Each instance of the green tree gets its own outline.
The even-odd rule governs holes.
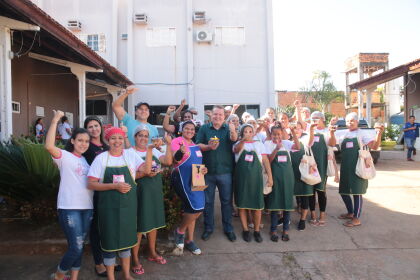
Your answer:
[[[331,80],[331,75],[325,71],[315,71],[312,79],[310,83],[305,87],[301,89],[301,92],[304,97],[313,101],[320,108],[322,112],[326,112],[325,111],[328,105],[334,101],[342,101],[344,98],[344,94],[342,91],[338,91]]]

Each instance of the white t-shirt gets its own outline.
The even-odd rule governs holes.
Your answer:
[[[164,156],[166,155],[155,148],[152,151],[153,156],[161,161],[161,157]],[[137,150],[134,148],[131,149],[138,155],[142,158],[142,159],[146,157],[147,151],[141,151]],[[161,170],[161,164],[157,164],[153,159],[152,162],[152,169],[155,168],[159,170],[160,168]]]
[[[294,142],[289,140],[282,140],[282,146],[280,149],[280,151],[291,151],[294,144]],[[267,153],[270,154],[273,152],[277,145],[277,144],[272,142],[272,140],[268,141],[267,141],[264,143],[265,147]]]
[[[68,133],[66,129],[70,129],[72,128],[69,123],[65,122],[58,126],[58,131],[61,136],[61,138],[67,140],[71,138],[71,134]]]
[[[253,138],[253,140],[259,141],[263,143],[264,143],[267,137],[265,132],[260,132],[256,134]]]
[[[36,128],[36,136],[38,136],[39,137],[41,133],[42,129],[43,131],[43,126],[41,124],[37,124],[35,128]]]
[[[243,147],[243,151],[249,151],[247,152],[254,151],[255,151],[261,163],[262,161],[262,155],[267,155],[267,152],[263,143],[259,141],[255,141],[253,142],[245,142],[245,143]],[[242,151],[239,153],[235,153],[235,161],[237,162],[239,159],[242,153]],[[238,143],[235,143],[233,147],[234,147],[240,143],[241,142],[236,142]]]
[[[343,130],[339,130],[335,132],[335,136],[338,141],[340,146],[345,138],[354,138],[358,137],[362,141],[363,145],[366,145],[372,141],[374,141],[376,133],[375,130],[368,130],[358,129],[351,131],[349,129],[345,129]]]
[[[57,159],[53,157],[53,160],[60,170],[60,177],[61,177],[57,202],[57,209],[93,209],[93,192],[87,188],[88,181],[87,176],[89,169],[89,165],[83,156],[78,156],[65,150],[60,150],[60,155]]]
[[[108,151],[102,153],[98,155],[92,163],[88,175],[88,177],[97,179],[101,182],[103,182],[104,173],[106,167],[118,167],[127,166],[129,169],[133,179],[135,179],[136,172],[139,168],[145,161],[132,149],[124,149],[122,155],[118,156],[114,156],[110,155]]]

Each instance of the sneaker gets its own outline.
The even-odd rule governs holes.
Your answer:
[[[254,238],[257,243],[261,243],[263,240],[259,231],[254,231]]]
[[[183,249],[184,247],[184,242],[185,234],[180,234],[177,229],[175,229],[174,236],[174,242],[176,246],[177,247]]]
[[[407,158],[407,161],[415,161],[411,158]]]
[[[298,228],[297,226],[298,231],[302,231],[305,230],[305,220],[300,220],[298,224]]]
[[[200,255],[202,252],[198,246],[192,241],[188,242],[190,243],[185,243],[185,248],[189,250],[192,254],[196,255]]]
[[[251,238],[250,231],[243,231],[242,234],[243,240],[247,242],[251,242]]]

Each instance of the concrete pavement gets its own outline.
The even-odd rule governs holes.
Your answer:
[[[194,256],[186,251],[182,257],[166,256],[169,264],[159,265],[142,259],[146,273],[136,279],[319,279],[420,279],[420,163],[394,159],[381,159],[377,165],[377,177],[370,181],[368,192],[364,197],[364,206],[362,216],[362,227],[346,228],[341,225],[343,221],[336,218],[340,213],[345,213],[345,208],[337,192],[338,186],[329,179],[328,191],[327,222],[326,227],[314,227],[307,224],[307,229],[301,233],[296,230],[298,215],[293,212],[290,234],[291,241],[274,243],[269,240],[268,230],[269,226],[269,216],[263,216],[264,227],[262,231],[264,240],[260,245],[255,242],[247,243],[242,241],[239,219],[233,218],[238,241],[230,243],[221,232],[220,207],[216,207],[216,230],[209,241],[205,242],[198,238],[203,230],[200,221],[196,234],[197,242],[204,253],[200,256]],[[30,256],[2,255],[0,259],[0,279],[46,279],[56,266],[60,255],[42,255]],[[93,272],[93,263],[90,255],[84,257],[80,279],[97,279]]]

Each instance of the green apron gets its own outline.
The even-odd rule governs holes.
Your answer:
[[[123,176],[125,182],[131,185],[131,190],[124,194],[114,190],[102,191],[98,192],[98,222],[101,247],[103,251],[108,252],[118,251],[134,247],[137,243],[137,220],[136,216],[137,212],[137,208],[136,185],[134,180],[127,165],[114,167],[106,166],[103,179],[103,184],[114,183],[113,176]]]
[[[363,179],[357,176],[355,172],[356,166],[358,160],[359,152],[359,146],[357,138],[345,138],[341,145],[341,163],[340,172],[339,193],[345,195],[361,195],[366,193],[368,185],[368,180]]]
[[[327,176],[328,158],[328,150],[326,142],[323,134],[315,134],[314,136],[314,142],[312,147],[311,148],[317,165],[318,171],[322,180],[320,183],[313,186],[316,190],[323,191],[327,190],[326,189]],[[317,138],[315,137],[319,137],[319,141],[315,141]]]
[[[234,189],[235,201],[237,208],[241,209],[262,210],[264,207],[263,182],[262,166],[255,151],[245,151],[244,149],[236,164],[234,173],[235,183]]]
[[[156,176],[152,177],[144,177],[136,180],[137,184],[137,198],[138,202],[137,215],[137,232],[142,233],[146,233],[156,229],[162,228],[166,226],[163,196],[163,191],[162,176],[160,172]],[[160,161],[153,155],[153,160],[156,166],[160,169]],[[145,157],[142,158],[145,160]]]
[[[300,145],[300,150],[295,152],[291,152],[291,158],[293,169],[295,179],[294,190],[294,195],[297,196],[312,196],[314,191],[313,186],[307,184],[301,180],[301,174],[299,168],[302,158],[305,153],[303,144],[301,142]]]
[[[273,188],[271,193],[267,197],[267,202],[266,209],[272,211],[277,211],[281,210],[288,211],[294,211],[293,202],[294,188],[295,180],[291,161],[289,155],[288,151],[279,151],[271,164],[272,173],[273,177]]]

